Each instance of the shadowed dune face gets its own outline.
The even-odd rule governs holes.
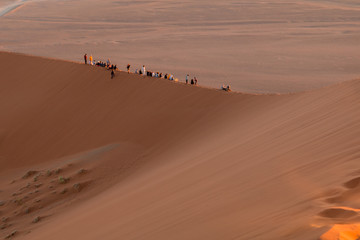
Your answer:
[[[251,92],[296,92],[317,88],[337,82],[356,78],[360,76],[359,63],[360,17],[360,7],[356,1],[281,1],[213,1],[196,0],[186,1],[162,0],[154,1],[92,0],[58,1],[30,1],[21,8],[0,18],[0,32],[7,32],[2,38],[0,49],[58,58],[81,61],[84,53],[93,54],[96,60],[111,59],[124,69],[127,63],[131,63],[134,70],[144,64],[155,71],[172,73],[183,81],[186,75],[196,76],[202,85],[219,87],[223,84],[230,84],[235,90]],[[27,37],[19,38],[19,34]]]
[[[54,60],[12,54],[1,52],[0,57],[0,213],[5,217],[0,237],[12,235],[24,239],[170,239],[223,239],[317,239],[331,227],[336,226],[322,239],[330,239],[340,232],[348,232],[358,221],[358,189],[360,141],[358,137],[360,133],[360,81],[350,81],[307,93],[283,95],[250,95],[196,87],[164,80],[117,72],[114,79],[110,79],[110,72],[101,68]],[[340,223],[350,224],[347,229],[337,230]],[[333,201],[328,199],[339,197]]]
[[[3,140],[1,148],[2,156],[12,160],[8,163],[16,167],[21,166],[25,163],[40,163],[44,160],[53,159],[110,144],[117,142],[130,142],[146,148],[152,148],[162,144],[167,145],[171,141],[181,138],[184,130],[196,132],[217,119],[225,117],[230,111],[231,102],[234,96],[228,96],[222,92],[195,88],[188,92],[189,86],[177,85],[159,80],[147,81],[149,79],[123,73],[117,73],[119,80],[110,82],[110,73],[104,69],[64,62],[28,57],[19,57],[1,52],[2,70],[6,78],[2,79],[1,99],[0,104],[6,115],[2,115],[2,125],[0,129],[0,135]],[[245,101],[253,96],[235,96]],[[17,145],[22,146],[22,150],[18,152]],[[197,95],[198,91],[205,93]],[[147,91],[148,88],[155,91]]]

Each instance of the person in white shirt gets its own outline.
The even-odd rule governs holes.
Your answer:
[[[142,70],[142,74],[145,75],[146,75],[146,70],[145,65],[143,65]]]

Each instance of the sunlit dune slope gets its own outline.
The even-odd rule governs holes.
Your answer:
[[[360,81],[354,80],[306,93],[283,95],[256,95],[230,93],[119,72],[110,80],[110,72],[104,69],[60,61],[5,53],[0,53],[1,86],[0,91],[0,153],[1,173],[9,179],[1,185],[6,190],[11,179],[16,179],[15,184],[25,184],[16,169],[26,170],[54,168],[59,162],[90,169],[88,180],[97,183],[86,187],[83,192],[59,195],[63,202],[70,198],[74,205],[55,208],[49,200],[47,208],[34,208],[28,215],[14,217],[9,211],[9,221],[17,219],[12,226],[5,229],[4,236],[16,230],[14,237],[29,239],[317,239],[335,224],[355,224],[359,222],[360,172]],[[75,169],[63,169],[71,176],[67,185],[86,180],[74,174]],[[324,239],[336,239],[337,230],[332,229]],[[29,220],[38,215],[47,217],[35,224]],[[47,187],[51,185],[45,173],[39,177]],[[116,164],[131,163],[120,169]],[[4,206],[12,207],[10,199]],[[116,178],[116,174],[124,174],[123,178]],[[1,192],[0,197],[7,197]]]

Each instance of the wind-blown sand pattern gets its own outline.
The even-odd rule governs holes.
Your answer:
[[[0,190],[1,238],[28,239],[157,239],[320,239],[356,239],[359,234],[360,132],[360,80],[347,81],[309,92],[279,95],[273,94],[263,95],[232,93],[120,72],[111,80],[109,71],[102,68],[58,60],[41,58],[0,52]]]
[[[172,0],[140,1],[87,0],[55,1],[50,0],[39,2],[32,2],[14,12],[0,18],[0,29],[1,35],[0,50],[20,52],[36,55],[81,61],[84,53],[93,54],[96,60],[106,60],[108,56],[124,70],[129,62],[135,70],[144,64],[150,69],[173,74],[184,82],[186,74],[197,77],[201,85],[219,88],[223,84],[229,84],[238,91],[255,93],[287,93],[319,88],[335,83],[360,77],[360,29],[360,7],[358,1],[344,0],[329,1],[309,0],[272,1],[246,0],[192,0],[188,1]]]

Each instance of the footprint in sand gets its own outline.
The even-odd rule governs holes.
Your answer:
[[[333,196],[326,199],[325,202],[332,204],[341,204],[349,207],[356,208],[360,208],[360,177],[356,177],[344,183],[343,185],[346,189]]]
[[[356,177],[349,180],[342,184],[343,188],[339,191],[328,191],[326,195],[329,198],[325,199],[326,204],[331,204],[333,207],[328,208],[318,213],[317,216],[321,218],[321,223],[327,225],[331,225],[331,229],[320,237],[321,240],[339,239],[354,240],[358,240],[360,236],[360,177]]]
[[[358,216],[358,212],[355,210],[340,208],[330,208],[322,211],[318,214],[318,216],[331,219],[347,219],[352,218],[356,216]]]
[[[352,179],[348,181],[343,184],[344,186],[345,187],[349,189],[353,189],[358,187],[360,184],[360,177],[358,177],[353,179]]]

